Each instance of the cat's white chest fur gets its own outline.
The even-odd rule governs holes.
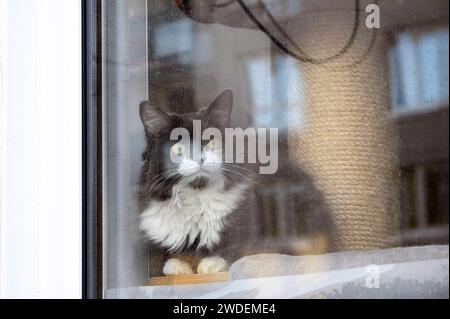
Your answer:
[[[244,184],[225,190],[223,180],[200,190],[196,190],[184,182],[174,186],[172,193],[172,198],[165,201],[152,201],[147,209],[142,213],[141,218],[140,227],[144,232],[147,237],[168,249],[174,251],[182,247],[187,242],[191,245],[198,236],[199,240],[197,248],[203,247],[211,248],[220,241],[220,233],[224,226],[225,219],[237,206],[242,199],[247,186]]]

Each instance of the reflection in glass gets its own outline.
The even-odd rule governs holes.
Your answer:
[[[259,29],[236,2],[222,8],[208,5],[219,1],[201,0],[190,10],[182,11],[175,1],[104,1],[105,18],[105,102],[106,142],[105,249],[107,258],[105,280],[107,289],[147,285],[153,263],[165,264],[167,253],[155,252],[139,230],[140,211],[136,199],[139,186],[139,174],[147,138],[138,112],[141,101],[148,101],[167,113],[180,115],[199,111],[226,89],[231,89],[234,97],[231,126],[235,128],[279,128],[279,174],[261,179],[252,195],[258,198],[255,214],[249,214],[248,233],[234,238],[237,243],[250,234],[256,244],[240,254],[239,258],[264,252],[299,256],[356,250],[381,249],[402,246],[448,243],[448,67],[449,63],[448,18],[443,1],[435,0],[424,10],[423,6],[383,2],[381,9],[385,14],[381,30],[366,29],[364,11],[361,6],[356,35],[351,37],[355,22],[354,1],[330,2],[290,0],[263,2],[280,26],[275,27],[256,1],[245,1],[264,26],[282,42],[281,46]],[[298,46],[311,61],[299,61],[282,50],[284,46],[299,53]],[[318,225],[321,232],[313,236],[307,231]],[[283,36],[280,27],[290,36],[290,40]],[[321,270],[325,265],[307,265]]]

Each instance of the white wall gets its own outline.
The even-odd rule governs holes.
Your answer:
[[[0,298],[76,298],[81,296],[81,0],[0,0]]]

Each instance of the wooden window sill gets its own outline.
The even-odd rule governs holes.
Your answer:
[[[147,281],[147,285],[154,286],[181,285],[185,285],[204,284],[212,283],[223,282],[229,281],[229,272],[218,272],[220,273],[202,274],[192,274],[174,275],[157,277],[149,278]]]

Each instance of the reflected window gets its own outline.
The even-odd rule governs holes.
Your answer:
[[[391,67],[393,87],[392,88],[393,106],[394,110],[411,109],[418,109],[434,105],[448,101],[449,95],[449,32],[447,28],[435,31],[425,32],[418,34],[407,32],[401,33],[397,36],[395,45],[391,52]]]
[[[291,58],[283,56],[279,56],[272,60],[270,57],[261,57],[250,59],[247,65],[248,79],[248,85],[250,88],[250,98],[253,110],[253,126],[258,127],[276,127],[281,130],[285,130],[291,125],[299,125],[301,118],[298,106],[301,102],[301,86],[302,88],[301,74],[296,61]]]
[[[262,57],[250,60],[247,67],[249,76],[249,85],[251,89],[251,101],[253,108],[253,114],[255,114],[253,121],[256,127],[270,127],[271,119],[271,81],[272,77],[271,66],[271,61],[270,57]]]

